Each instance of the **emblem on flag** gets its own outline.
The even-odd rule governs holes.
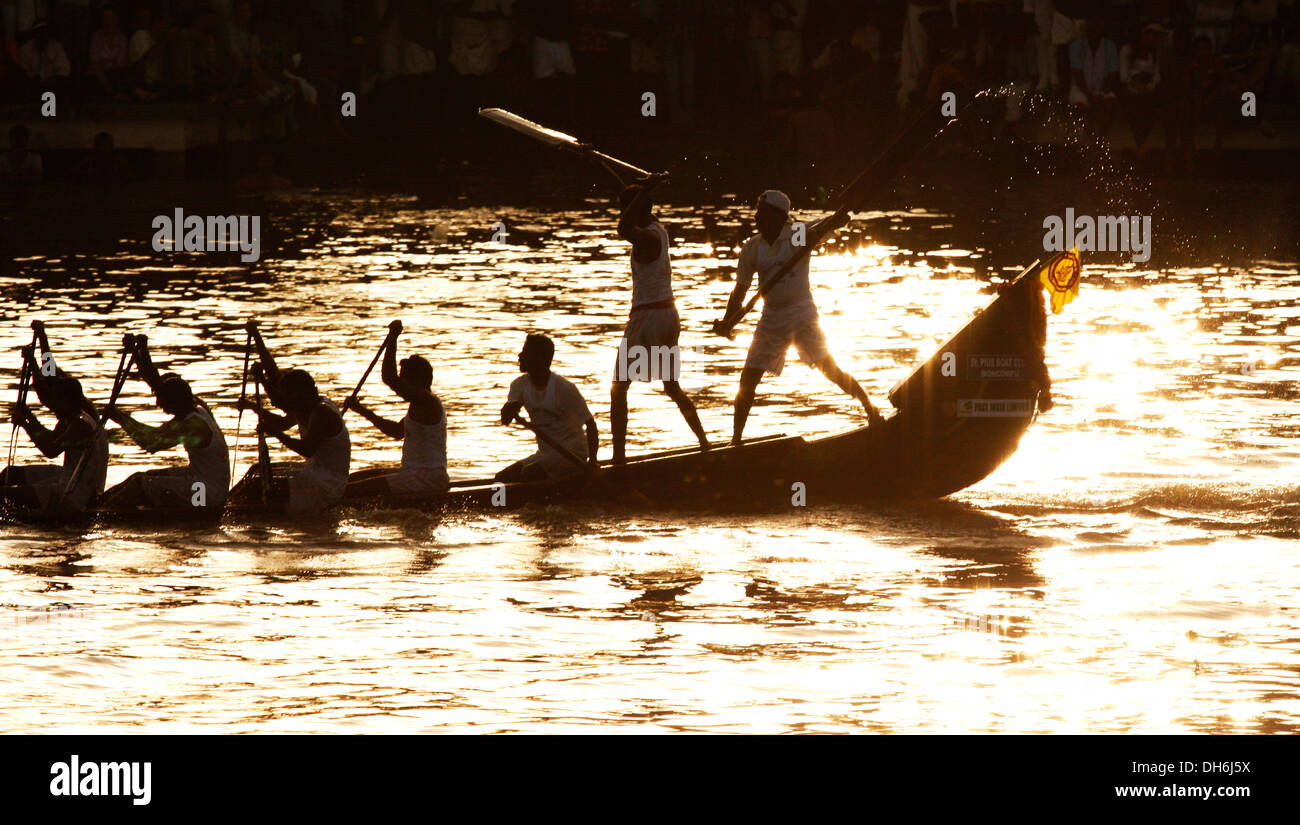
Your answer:
[[[1053,314],[1057,314],[1077,296],[1081,277],[1081,261],[1078,249],[1074,248],[1068,253],[1057,257],[1041,271],[1040,280],[1050,295]]]

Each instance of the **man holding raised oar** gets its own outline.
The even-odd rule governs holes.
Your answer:
[[[582,461],[593,471],[598,467],[597,455],[599,440],[597,427],[584,399],[574,384],[550,370],[554,354],[554,343],[545,335],[529,334],[518,356],[519,370],[524,373],[511,384],[507,402],[501,410],[501,423],[507,425],[518,419],[521,408],[526,410],[532,420],[528,427],[537,435],[538,451],[531,456],[515,463],[496,474],[495,480],[506,483],[566,478],[583,472]]]
[[[787,195],[775,190],[767,190],[758,198],[754,221],[759,232],[744,243],[739,257],[736,284],[730,297],[725,318],[732,319],[740,314],[750,285],[757,271],[764,304],[741,376],[735,404],[732,445],[741,445],[743,432],[759,384],[765,371],[780,376],[789,346],[795,346],[802,360],[814,366],[841,389],[861,402],[872,424],[877,424],[882,418],[854,377],[839,368],[831,355],[821,328],[809,281],[809,260],[805,250],[799,250],[789,216],[791,204]],[[813,245],[848,221],[848,211],[841,210],[807,228],[803,243]],[[799,258],[787,271],[782,272],[784,265]]]
[[[120,425],[136,443],[151,454],[182,445],[190,461],[184,466],[137,472],[105,494],[103,506],[109,509],[122,509],[142,506],[154,508],[196,507],[218,512],[224,504],[230,484],[229,455],[224,435],[206,405],[192,391],[189,384],[176,373],[160,374],[150,357],[146,335],[135,335],[131,339],[137,373],[153,391],[159,407],[172,418],[157,428],[139,422],[114,405],[105,410],[105,416]]]
[[[247,328],[260,360],[253,367],[254,379],[264,383],[272,403],[289,414],[281,417],[264,409],[259,404],[242,397],[239,402],[240,408],[255,411],[259,426],[273,435],[284,445],[305,458],[304,462],[290,464],[291,472],[287,479],[273,478],[270,485],[270,503],[290,513],[306,513],[319,512],[342,499],[347,484],[350,461],[350,439],[340,408],[320,394],[312,377],[305,370],[295,369],[281,372],[263,341],[255,321],[248,321]],[[285,431],[296,425],[301,437],[293,439]]]
[[[446,418],[442,402],[432,391],[432,369],[427,359],[414,354],[402,360],[399,368],[396,358],[397,339],[403,328],[401,321],[391,322],[385,343],[381,377],[385,385],[408,403],[406,415],[401,421],[392,421],[379,416],[360,402],[355,394],[345,401],[344,411],[355,410],[388,437],[402,440],[401,468],[379,468],[360,471],[351,475],[346,492],[347,498],[364,498],[392,493],[403,495],[434,495],[445,493],[448,487],[446,440]]]
[[[78,381],[62,371],[56,372],[43,329],[37,328],[37,335],[43,346],[43,367],[36,362],[35,345],[26,345],[21,351],[24,367],[39,401],[56,415],[58,421],[52,431],[43,426],[22,398],[10,409],[13,422],[24,430],[44,456],[51,458],[63,455],[63,465],[46,464],[6,467],[0,474],[3,498],[20,506],[48,513],[81,513],[88,509],[93,498],[103,491],[108,460],[108,438],[94,416]]]
[[[652,214],[651,191],[665,180],[662,176],[653,175],[643,183],[627,187],[620,195],[621,215],[618,230],[620,237],[631,242],[632,306],[619,351],[611,393],[611,422],[613,437],[613,462],[624,463],[628,415],[627,394],[632,381],[662,380],[665,392],[676,404],[704,450],[710,446],[695,407],[678,382],[681,361],[679,348],[680,322],[673,295],[668,233]]]

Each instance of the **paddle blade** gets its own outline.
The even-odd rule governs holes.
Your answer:
[[[498,108],[483,108],[478,111],[479,115],[492,121],[543,142],[556,146],[578,147],[579,141],[573,136],[547,128],[520,116]]]

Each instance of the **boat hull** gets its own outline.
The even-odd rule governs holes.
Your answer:
[[[1037,261],[889,393],[896,412],[881,424],[816,438],[770,437],[706,451],[689,449],[633,458],[624,464],[562,481],[501,485],[489,479],[458,483],[446,494],[434,496],[396,496],[343,502],[343,509],[412,508],[430,512],[491,512],[553,502],[604,501],[639,507],[748,507],[779,508],[830,502],[858,502],[883,498],[939,498],[980,482],[1014,453],[1036,414],[1040,392],[1049,386],[1044,359],[1046,320]],[[258,501],[255,467],[231,492],[224,518],[245,521],[275,516]],[[147,520],[203,522],[215,514],[143,512],[100,513],[95,522]],[[290,472],[289,466],[277,465],[272,472]]]

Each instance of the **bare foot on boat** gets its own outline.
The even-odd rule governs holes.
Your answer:
[[[875,427],[884,424],[885,420],[878,410],[875,406],[867,402],[864,407],[868,417],[870,427]]]

